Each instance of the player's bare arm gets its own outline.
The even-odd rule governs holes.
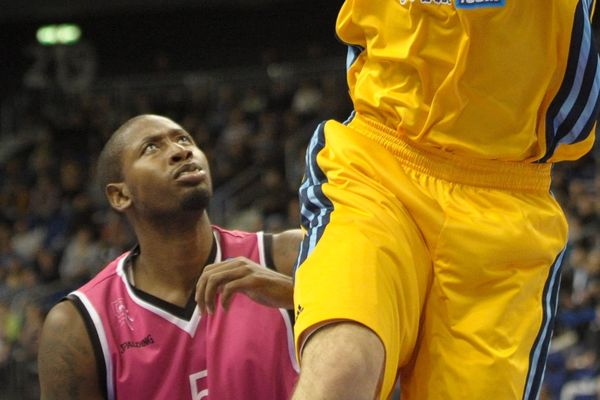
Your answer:
[[[304,236],[304,232],[299,229],[292,229],[273,235],[272,252],[272,258],[275,265],[274,266],[278,272],[282,273],[288,276],[293,276],[293,268],[298,257],[300,244]]]
[[[289,230],[273,236],[272,249],[272,254],[275,270],[265,268],[244,257],[239,257],[206,266],[196,286],[196,299],[202,312],[214,312],[217,293],[221,293],[221,301],[224,308],[228,306],[233,295],[238,292],[244,293],[255,301],[268,306],[292,309],[293,305],[293,282],[291,277],[293,266],[297,257],[302,235],[301,230]]]
[[[99,385],[96,366],[96,362],[91,342],[83,322],[82,318],[71,302],[63,301],[52,308],[45,321],[41,337],[38,358],[38,362],[41,396],[41,400],[53,400],[57,399],[66,400],[84,399],[88,400],[103,399]]]

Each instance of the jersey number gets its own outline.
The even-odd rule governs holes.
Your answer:
[[[190,382],[192,399],[195,400],[199,400],[203,399],[208,396],[208,391],[206,379],[208,373],[207,370],[202,370],[202,371],[192,374],[188,377]]]

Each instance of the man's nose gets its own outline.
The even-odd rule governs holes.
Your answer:
[[[175,143],[172,146],[172,152],[170,157],[170,161],[173,163],[177,163],[188,159],[192,157],[192,151],[188,148],[179,144]]]

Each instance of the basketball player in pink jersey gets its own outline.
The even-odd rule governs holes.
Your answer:
[[[99,178],[111,206],[129,219],[137,238],[137,246],[109,263],[97,276],[52,308],[45,322],[39,349],[39,372],[42,399],[165,399],[192,400],[247,399],[276,400],[287,399],[296,381],[298,369],[294,354],[292,324],[286,308],[292,308],[293,285],[290,276],[302,235],[300,231],[288,231],[275,235],[230,231],[211,225],[206,211],[212,192],[207,158],[183,128],[169,119],[153,115],[142,115],[128,121],[115,132],[101,153],[98,164]]]

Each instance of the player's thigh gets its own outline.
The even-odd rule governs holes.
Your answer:
[[[462,188],[454,192],[447,204],[447,218],[434,259],[434,274],[414,366],[405,373],[404,395],[406,399],[445,398],[484,398],[492,387],[499,398],[530,398],[539,388],[556,305],[562,252],[566,239],[566,224],[560,208],[548,193],[517,193],[475,188]]]
[[[379,183],[377,173],[396,174],[401,180],[403,172],[393,157],[382,152],[379,157],[362,157],[367,149],[358,137],[353,141],[341,140],[335,129],[348,129],[334,125],[331,134],[325,130],[321,146],[313,151],[314,163],[311,173],[313,181],[304,184],[300,194],[303,199],[303,217],[308,217],[307,234],[302,246],[301,262],[295,273],[295,299],[297,315],[295,330],[298,349],[302,347],[305,338],[322,325],[341,320],[354,321],[367,327],[377,334],[383,343],[386,351],[386,366],[382,393],[391,392],[398,366],[410,358],[418,332],[420,315],[430,277],[431,260],[419,230],[405,208],[391,192]]]

